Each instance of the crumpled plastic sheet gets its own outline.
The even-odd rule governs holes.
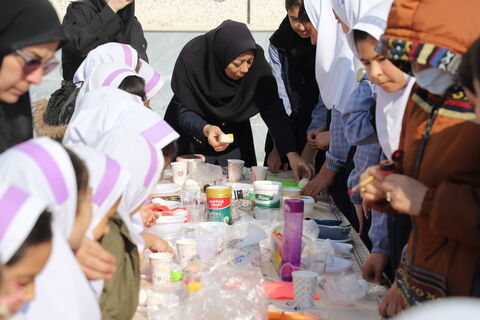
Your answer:
[[[362,298],[367,294],[369,286],[365,280],[360,280],[354,275],[343,275],[339,277],[332,279],[328,279],[323,283],[323,287],[330,301],[344,305],[352,304]]]

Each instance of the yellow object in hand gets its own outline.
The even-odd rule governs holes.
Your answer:
[[[222,143],[229,143],[229,144],[234,142],[234,135],[232,134],[223,134],[219,136],[219,142]]]

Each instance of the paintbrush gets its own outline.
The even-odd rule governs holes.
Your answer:
[[[354,193],[359,189],[363,187],[364,187],[369,184],[375,180],[375,177],[373,176],[369,176],[369,177],[363,180],[357,185],[353,188],[349,190],[348,189],[348,194],[350,194],[350,195]]]

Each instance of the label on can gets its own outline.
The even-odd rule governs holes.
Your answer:
[[[254,197],[254,205],[258,207],[265,208],[279,208],[280,206],[280,196],[276,195],[255,194]]]
[[[224,197],[220,198],[207,198],[207,206],[209,221],[222,222],[226,223],[231,224],[231,197]]]

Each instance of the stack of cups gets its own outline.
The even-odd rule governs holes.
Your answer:
[[[231,182],[239,182],[242,176],[245,162],[242,160],[233,159],[229,159],[228,161],[227,159],[228,165],[228,180]]]
[[[252,173],[252,178],[253,182],[258,181],[266,180],[267,179],[268,167],[262,166],[253,166],[251,167]]]
[[[169,284],[171,280],[171,268],[173,257],[172,253],[167,253],[161,252],[163,253],[153,253],[149,255],[150,263],[152,278],[152,284],[155,286]]]
[[[185,182],[187,175],[188,166],[187,162],[172,162],[171,164],[173,180],[174,183],[182,187]]]
[[[295,271],[292,272],[294,291],[294,300],[296,305],[303,309],[309,308],[313,307],[314,303],[314,296],[316,291],[317,285],[317,273],[310,271]]]
[[[193,239],[182,239],[177,241],[176,241],[178,257],[179,263],[181,268],[183,269],[187,267],[190,260],[191,259],[197,254],[197,244],[195,240]]]

